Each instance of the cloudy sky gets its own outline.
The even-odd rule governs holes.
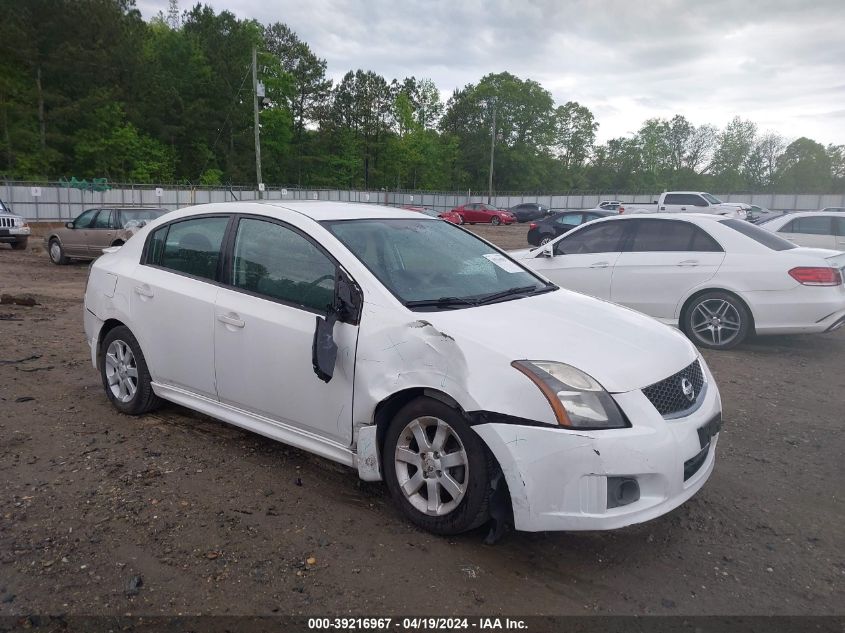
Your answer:
[[[634,132],[645,119],[683,114],[694,123],[722,126],[736,115],[755,121],[760,131],[774,130],[791,139],[804,135],[825,143],[845,144],[845,0],[634,0],[238,0],[205,0],[206,4],[266,23],[282,21],[296,31],[328,65],[328,73],[337,80],[349,69],[374,70],[389,79],[410,76],[433,78],[446,99],[453,89],[476,81],[487,73],[505,71],[540,82],[560,104],[573,99],[591,108],[600,124],[599,140]],[[135,0],[147,19],[167,8],[168,0]],[[191,7],[190,0],[180,0],[181,9]]]

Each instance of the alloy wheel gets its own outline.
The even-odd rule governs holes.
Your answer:
[[[731,303],[723,299],[713,298],[701,302],[692,309],[692,313],[690,326],[694,335],[710,345],[721,346],[727,345],[737,337],[742,327],[742,318],[736,307]]]
[[[129,345],[121,340],[114,340],[108,347],[105,358],[105,372],[109,388],[116,399],[121,402],[126,403],[132,400],[138,390],[138,370],[135,357]]]
[[[455,430],[444,420],[431,416],[423,416],[411,420],[402,431],[397,442],[394,457],[396,476],[401,492],[412,506],[422,513],[432,516],[445,516],[457,508],[466,493],[469,482],[469,464],[465,447]]]

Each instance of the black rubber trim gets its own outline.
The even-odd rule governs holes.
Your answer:
[[[538,427],[568,429],[557,424],[546,423],[524,418],[485,410],[465,412],[465,414],[471,426],[494,423]],[[573,431],[578,429],[569,429]]]

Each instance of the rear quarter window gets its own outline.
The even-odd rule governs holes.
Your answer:
[[[721,224],[730,228],[748,237],[771,250],[780,251],[793,249],[798,246],[782,238],[771,232],[743,220],[731,219],[720,220]]]

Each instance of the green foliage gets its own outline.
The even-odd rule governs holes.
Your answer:
[[[486,191],[490,174],[491,135],[495,141],[493,183],[495,190],[556,191],[576,189],[655,192],[666,189],[845,192],[845,145],[824,146],[804,137],[789,143],[775,132],[759,133],[755,124],[737,117],[720,130],[711,125],[695,126],[683,116],[646,120],[634,134],[595,145],[599,124],[590,109],[572,100],[559,106],[538,82],[505,72],[489,74],[457,91],[443,104],[437,86],[429,78],[388,79],[371,70],[349,71],[336,86],[326,77],[327,63],[284,23],[265,25],[199,3],[184,11],[177,0],[169,0],[166,10],[146,23],[131,0],[0,0],[0,176],[17,179],[100,178],[155,183],[179,182],[215,185],[255,182],[251,53],[257,47],[260,79],[266,87],[267,101],[260,114],[264,182],[325,187],[460,189]]]

